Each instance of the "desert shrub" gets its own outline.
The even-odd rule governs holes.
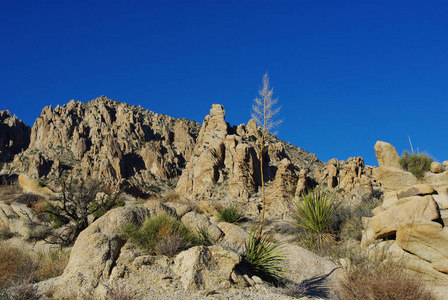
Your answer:
[[[0,290],[4,291],[8,288],[17,283],[22,282],[26,280],[34,280],[34,273],[37,267],[32,257],[20,249],[9,245],[5,243],[0,243]]]
[[[423,177],[425,171],[428,171],[433,160],[427,153],[421,153],[413,154],[415,153],[410,154],[408,151],[404,151],[399,161],[400,164],[403,169],[412,173],[415,177],[419,178],[419,179]]]
[[[30,193],[23,193],[14,199],[14,202],[20,203],[25,205],[28,207],[32,207],[36,202],[40,201],[42,197],[38,195]]]
[[[88,227],[88,216],[93,215],[95,219],[98,218],[107,211],[115,207],[124,205],[124,200],[119,198],[120,191],[112,195],[105,194],[105,189],[101,181],[90,179],[76,179],[72,177],[59,181],[62,189],[60,198],[50,202],[46,203],[43,213],[44,213],[54,229],[62,226],[67,225],[64,235],[52,236],[52,242],[64,245],[69,245],[73,243],[81,231]]]
[[[382,204],[382,193],[375,190],[371,193],[373,194],[363,196],[359,204],[355,206],[348,206],[340,207],[336,212],[334,217],[335,221],[334,229],[336,234],[341,240],[345,240],[354,239],[360,241],[362,237],[362,233],[361,231],[363,227],[362,222],[362,217],[372,217],[372,210],[376,207]]]
[[[35,278],[39,281],[55,277],[60,276],[63,272],[68,263],[69,257],[69,253],[60,249],[50,249],[50,250],[38,252],[36,255],[36,259],[37,269],[35,272]]]
[[[346,300],[400,300],[404,299],[409,300],[421,300],[419,299],[431,300],[436,298],[430,291],[426,290],[419,279],[407,273],[400,267],[389,264],[377,264],[361,263],[363,264],[353,265],[348,271],[347,277],[341,281],[339,285],[335,290],[335,299]]]
[[[215,244],[216,243],[211,236],[210,233],[206,227],[198,227],[196,231],[196,237],[199,244],[206,246],[211,246]]]
[[[126,224],[123,229],[124,235],[129,241],[152,254],[156,254],[172,256],[189,247],[195,242],[195,238],[185,226],[180,221],[173,217],[166,214],[161,214],[146,219],[142,226],[139,226],[133,223]]]
[[[32,283],[29,279],[24,279],[14,283],[6,290],[5,289],[1,295],[0,293],[1,299],[10,300],[21,300],[25,299],[30,300],[36,300],[40,299],[38,292],[37,286]]]
[[[138,300],[143,298],[134,295],[133,291],[129,289],[126,285],[122,284],[116,284],[108,291],[107,295],[107,299],[112,300]]]
[[[302,282],[303,283],[291,283],[287,284],[284,286],[279,288],[279,292],[283,294],[287,295],[291,297],[298,298],[306,297],[309,292],[309,288],[306,284]]]
[[[256,230],[252,229],[248,241],[246,242],[243,257],[244,264],[251,273],[269,282],[276,283],[280,282],[282,279],[282,274],[287,270],[279,265],[283,260],[284,262],[285,256],[281,250],[281,244],[275,242],[273,234],[268,234],[262,233],[259,239]]]
[[[237,223],[243,220],[244,216],[236,205],[232,205],[227,207],[221,208],[218,209],[218,219],[225,222],[232,223]]]
[[[295,220],[294,224],[305,229],[304,234],[301,235],[301,241],[303,245],[312,250],[320,250],[329,242],[333,239],[332,230],[332,225],[334,222],[334,216],[341,203],[337,201],[334,196],[320,189],[316,189],[302,194],[302,200],[298,200],[294,201],[295,210],[293,212],[293,216]]]

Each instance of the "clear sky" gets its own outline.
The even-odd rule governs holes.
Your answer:
[[[29,125],[33,124],[44,106],[64,104],[73,99],[87,102],[102,95],[174,117],[182,117],[201,122],[213,103],[223,104],[227,112],[226,119],[231,125],[246,124],[263,75],[267,70],[282,109],[278,117],[284,120],[278,129],[278,137],[317,155],[323,161],[360,156],[370,165],[377,165],[373,147],[377,140],[389,141],[400,152],[410,149],[408,138],[410,134],[414,148],[429,153],[441,162],[448,159],[448,1],[359,1],[280,1],[231,1],[131,1],[0,0],[0,110],[8,109]]]

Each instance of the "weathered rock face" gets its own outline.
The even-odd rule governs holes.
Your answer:
[[[30,141],[30,137],[31,127],[27,126],[24,122],[20,120],[15,116],[11,116],[9,111],[0,111],[0,162],[4,162],[11,161],[14,157],[14,155],[19,153],[28,147]]]
[[[327,188],[333,189],[343,196],[355,195],[358,200],[364,195],[370,195],[374,188],[379,189],[380,185],[372,175],[372,167],[364,165],[364,160],[360,157],[347,158],[347,161],[339,161],[336,159],[329,160],[324,168],[316,169],[314,177],[317,183]],[[303,189],[302,185],[299,189]]]
[[[181,176],[176,188],[177,192],[196,199],[209,198],[216,192],[218,186],[223,185],[226,192],[225,197],[230,197],[239,201],[247,201],[259,191],[260,185],[260,155],[257,142],[258,130],[254,120],[249,121],[247,125],[240,125],[232,128],[225,122],[225,111],[221,105],[214,104],[210,111],[210,115],[206,116],[199,134],[193,154]],[[297,175],[299,168],[306,168],[313,169],[321,165],[315,156],[306,152],[301,149],[280,141],[273,137],[265,146],[266,152],[263,154],[265,181],[270,186],[271,192],[276,198],[292,197],[291,191],[295,188],[298,179]]]
[[[205,246],[197,246],[181,253],[175,258],[173,270],[181,279],[180,279],[185,289],[192,290],[218,290],[227,289],[232,286],[231,276],[237,264],[241,261],[241,257],[237,253],[226,250],[219,246],[203,247]]]
[[[138,183],[149,182],[155,179],[170,179],[180,175],[180,171],[192,154],[199,128],[197,123],[183,119],[175,119],[165,115],[160,115],[141,108],[114,101],[105,97],[101,97],[86,103],[71,101],[66,105],[53,108],[45,107],[32,128],[29,147],[23,154],[19,155],[13,163],[10,171],[16,172],[26,172],[35,177],[39,177],[53,174],[57,175],[63,170],[72,168],[81,175],[107,181],[119,181],[123,179],[132,179]]]

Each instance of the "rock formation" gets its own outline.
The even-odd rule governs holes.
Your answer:
[[[15,116],[11,116],[10,111],[0,111],[0,162],[4,162],[11,161],[15,154],[19,153],[28,147],[30,140],[30,136],[31,128],[24,123]]]
[[[406,268],[420,274],[427,280],[436,280],[437,285],[448,286],[448,256],[445,251],[448,246],[448,231],[447,227],[448,205],[448,170],[441,171],[439,166],[435,167],[429,172],[425,172],[423,179],[418,179],[408,172],[401,169],[398,162],[399,158],[395,148],[390,144],[378,141],[375,146],[375,150],[379,165],[373,172],[385,189],[383,204],[373,210],[374,217],[363,219],[364,229],[361,245],[371,250],[382,249],[393,259],[405,264]]]
[[[176,191],[188,198],[198,200],[205,199],[209,201],[215,199],[227,201],[249,202],[258,201],[260,184],[260,158],[259,147],[257,143],[258,129],[254,121],[250,120],[247,125],[242,125],[231,127],[225,122],[225,111],[221,105],[214,104],[210,110],[210,114],[205,117],[191,158],[179,179]],[[273,136],[266,145],[267,152],[263,153],[265,165],[265,180],[268,184],[270,204],[277,209],[271,212],[276,216],[280,216],[288,209],[284,202],[292,198],[298,181],[298,174],[300,169],[312,169],[321,166],[321,162],[313,155],[279,140]]]
[[[171,117],[154,113],[141,108],[114,101],[102,96],[87,103],[71,101],[67,104],[53,108],[50,106],[43,109],[41,116],[37,118],[31,131],[29,148],[23,153],[17,155],[7,171],[9,173],[18,173],[25,172],[35,178],[46,176],[59,176],[63,170],[72,169],[76,173],[85,177],[90,177],[109,182],[118,182],[125,179],[140,185],[150,183],[160,179],[167,180],[178,177],[182,169],[192,154],[199,128],[197,123],[183,119],[175,119]]]

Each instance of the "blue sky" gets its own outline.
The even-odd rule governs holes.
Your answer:
[[[263,75],[267,70],[282,109],[279,116],[284,121],[277,129],[278,137],[317,155],[323,161],[360,156],[370,165],[377,165],[373,147],[377,140],[389,141],[400,152],[410,149],[408,138],[410,134],[414,148],[428,152],[439,161],[448,160],[448,1],[213,1],[42,1],[0,0],[0,110],[8,109],[29,125],[33,124],[44,106],[64,104],[73,99],[86,102],[102,95],[174,117],[183,117],[201,122],[213,103],[223,104],[227,112],[226,119],[231,125],[246,124]]]

